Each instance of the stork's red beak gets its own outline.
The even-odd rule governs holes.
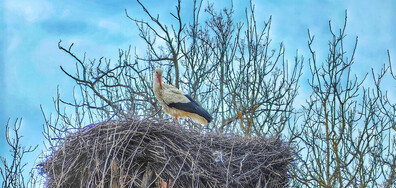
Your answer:
[[[160,85],[161,90],[162,88],[161,75],[157,75],[158,80]]]

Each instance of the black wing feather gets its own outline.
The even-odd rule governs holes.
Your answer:
[[[204,118],[209,122],[213,119],[209,113],[204,109],[195,101],[188,95],[184,95],[192,102],[184,103],[171,103],[167,105],[170,107],[171,107],[188,112],[197,114],[203,117]]]

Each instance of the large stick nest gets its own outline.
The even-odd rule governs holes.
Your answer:
[[[203,134],[194,130],[189,130],[176,126],[172,123],[164,121],[142,120],[130,120],[122,122],[113,121],[97,124],[66,137],[61,147],[44,161],[40,165],[47,178],[47,186],[54,187],[160,187],[188,187],[286,187],[288,180],[288,167],[292,159],[289,146],[278,139],[257,138],[251,139],[235,135],[228,135],[212,133]]]

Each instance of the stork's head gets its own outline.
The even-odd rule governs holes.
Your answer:
[[[159,83],[161,90],[162,88],[162,81],[161,83],[162,69],[160,68],[156,68],[154,72],[154,75],[157,79]]]

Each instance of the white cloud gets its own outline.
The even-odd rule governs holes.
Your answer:
[[[6,51],[7,54],[15,49],[20,45],[22,40],[21,37],[15,34],[12,34],[12,35],[8,37],[8,42],[7,46],[8,44]]]
[[[102,28],[110,32],[111,33],[115,33],[120,32],[120,27],[119,23],[113,21],[107,20],[100,20],[98,23],[98,27]]]
[[[46,19],[50,17],[54,11],[52,4],[45,0],[38,1],[22,0],[15,1],[13,0],[6,0],[4,4],[5,14],[5,22],[8,24],[14,22],[18,22],[18,23],[22,22],[28,24],[32,24],[39,21]]]
[[[63,18],[71,16],[72,13],[70,9],[64,9],[61,14],[61,18],[62,16]]]

